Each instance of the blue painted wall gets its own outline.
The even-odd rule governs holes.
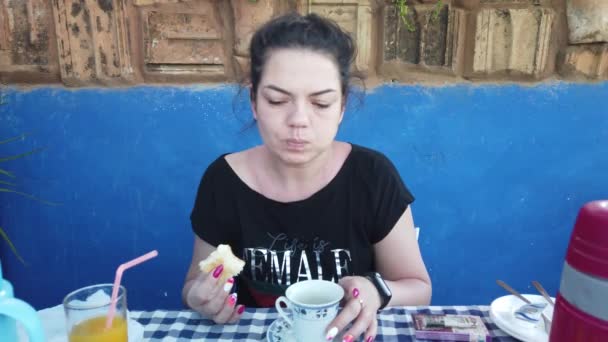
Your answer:
[[[190,257],[192,238],[188,217],[203,169],[220,153],[242,149],[260,142],[255,129],[239,132],[250,118],[245,97],[235,99],[234,87],[200,88],[145,87],[113,90],[97,89],[71,90],[59,89],[9,90],[0,109],[0,140],[28,131],[27,139],[0,146],[0,157],[44,146],[43,152],[0,165],[18,175],[18,189],[62,204],[52,207],[12,194],[0,193],[0,225],[5,228],[29,265],[20,265],[5,243],[0,242],[1,257],[7,278],[15,284],[16,294],[39,309],[60,303],[66,292],[92,283],[113,281],[115,267],[121,262],[157,248],[161,256],[125,274],[131,309],[180,308],[180,290]],[[392,159],[417,198],[413,206],[416,223],[422,227],[420,244],[434,283],[433,304],[487,304],[504,292],[494,284],[498,277],[525,292],[533,292],[529,281],[540,280],[553,294],[557,289],[567,243],[578,209],[587,201],[608,197],[608,83],[582,85],[558,83],[529,87],[501,85],[433,87],[387,86],[375,89],[349,111],[338,138],[379,149]]]

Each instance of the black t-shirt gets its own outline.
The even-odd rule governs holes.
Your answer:
[[[326,186],[304,200],[284,203],[270,199],[253,190],[240,179],[226,161],[223,155],[210,164],[201,180],[191,217],[193,231],[203,240],[212,245],[229,244],[235,254],[245,260],[246,264],[237,281],[238,302],[247,306],[272,306],[276,297],[282,295],[287,286],[301,280],[312,279],[323,279],[335,281],[347,275],[360,275],[374,270],[373,245],[383,239],[391,230],[408,206],[414,199],[402,181],[394,165],[382,154],[376,151],[352,144],[352,149],[338,173]]]

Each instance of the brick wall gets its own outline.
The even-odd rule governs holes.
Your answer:
[[[396,0],[9,0],[0,1],[0,80],[4,83],[46,84],[59,83],[69,86],[121,86],[148,83],[211,83],[240,81],[247,70],[247,48],[252,32],[263,22],[274,16],[291,11],[318,13],[333,19],[354,36],[360,49],[355,67],[375,83],[393,82],[416,83],[489,82],[505,81],[534,82],[556,79],[591,81],[608,79],[608,0],[405,0],[406,9]]]

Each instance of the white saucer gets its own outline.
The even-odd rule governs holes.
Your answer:
[[[272,322],[267,332],[267,342],[295,342],[296,340],[294,335],[289,325],[283,317],[279,316],[276,320]]]
[[[548,342],[548,335],[545,331],[544,323],[542,320],[538,323],[529,323],[515,317],[514,312],[526,303],[512,295],[507,295],[496,299],[491,303],[490,312],[490,316],[493,322],[502,330],[513,337],[525,342]],[[533,303],[546,303],[545,299],[539,295],[529,295],[522,295]],[[553,314],[553,307],[549,303],[544,309],[544,313],[551,321]]]
[[[266,337],[267,342],[296,342],[295,336],[289,325],[283,317],[279,316],[276,320],[272,322],[266,334],[267,338]],[[341,341],[342,339],[343,331],[335,337],[333,341]]]

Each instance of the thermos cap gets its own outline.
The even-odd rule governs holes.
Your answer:
[[[577,217],[574,229],[571,236],[566,256],[566,262],[579,271],[590,275],[603,278],[608,279],[608,200],[600,200],[587,203],[581,208]]]

